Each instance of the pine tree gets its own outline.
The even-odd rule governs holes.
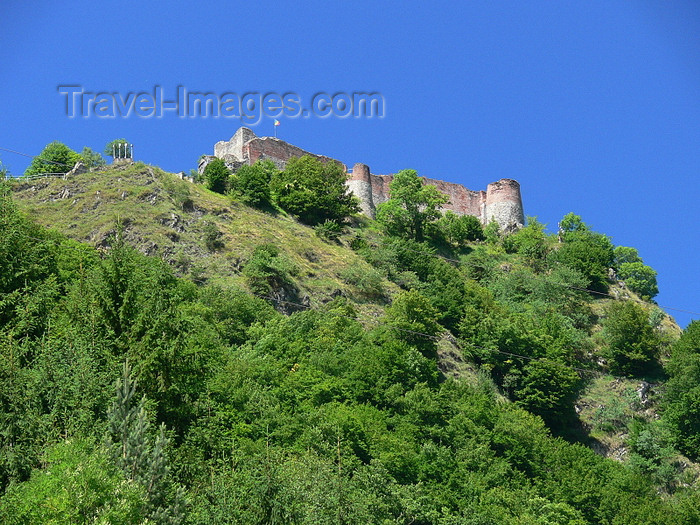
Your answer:
[[[147,415],[145,395],[135,404],[136,381],[132,379],[129,365],[125,361],[122,379],[117,382],[117,395],[108,415],[108,424],[107,447],[116,466],[121,469],[125,476],[142,487],[146,494],[146,509],[148,517],[156,523],[177,525],[184,522],[184,513],[185,501],[183,488],[172,483],[169,477],[169,469],[165,452],[170,443],[165,433],[165,425],[161,425],[157,436],[153,438],[150,434],[151,425]]]

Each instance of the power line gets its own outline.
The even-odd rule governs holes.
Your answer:
[[[20,152],[6,148],[0,147],[0,150],[16,154],[34,159],[42,155],[32,155]],[[43,162],[59,165],[63,166],[72,167],[72,165],[65,163],[46,159],[42,159]]]

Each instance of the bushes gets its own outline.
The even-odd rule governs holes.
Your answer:
[[[659,340],[649,322],[648,314],[641,306],[629,301],[611,303],[607,310],[606,317],[603,322],[603,339],[606,343],[606,354],[608,358],[611,372],[618,375],[639,376],[652,372],[658,364],[656,360],[658,352]]]
[[[286,286],[293,286],[292,276],[297,273],[297,269],[295,265],[284,256],[274,244],[264,244],[255,248],[251,257],[243,268],[243,273],[252,292],[259,295],[266,295],[272,290]]]
[[[614,260],[613,246],[608,237],[602,234],[593,231],[582,221],[580,216],[569,213],[560,221],[560,237],[563,242],[559,249],[550,254],[548,259],[556,263],[562,263],[580,272],[588,281],[587,287],[597,291],[607,291],[606,281],[608,269],[613,266]]]
[[[225,194],[229,187],[229,180],[230,172],[222,159],[215,159],[209,163],[204,170],[203,177],[207,188],[215,193]]]
[[[300,158],[292,158],[288,163],[285,170],[276,174],[271,180],[271,189],[279,206],[286,211],[296,216],[303,222],[310,225],[320,224],[327,220],[342,222],[350,215],[359,211],[358,200],[349,193],[346,184],[346,176],[341,166],[334,162],[324,163],[310,156],[304,156]]]
[[[35,157],[25,171],[24,176],[36,175],[46,173],[68,173],[81,158],[79,154],[57,140],[47,145],[37,157]]]
[[[670,426],[676,447],[682,452],[694,459],[700,458],[700,321],[693,321],[684,331],[680,339],[672,346],[671,357],[667,369],[671,377],[667,385],[666,396],[664,400],[665,411],[664,418]]]
[[[232,193],[235,197],[239,197],[245,203],[251,206],[262,208],[271,206],[271,199],[270,182],[277,172],[274,163],[268,160],[265,161],[258,161],[252,165],[243,165],[231,178],[231,185]]]
[[[337,241],[341,235],[343,227],[339,223],[334,220],[327,220],[320,224],[317,225],[313,228],[318,236],[329,241]]]
[[[424,240],[428,229],[441,215],[440,208],[450,200],[446,195],[438,191],[434,185],[424,185],[415,170],[402,170],[396,174],[390,184],[391,199],[377,207],[377,219],[390,235],[395,235],[420,242]]]
[[[205,245],[210,252],[214,252],[222,248],[223,248],[224,244],[222,240],[222,234],[219,230],[215,222],[207,221],[202,228],[203,237]]]
[[[385,293],[382,274],[374,268],[361,267],[357,265],[351,265],[341,272],[340,276],[346,283],[351,284],[356,287],[362,297],[369,299],[382,299]]]
[[[471,215],[464,215],[458,216],[453,212],[448,210],[441,218],[437,220],[435,227],[448,245],[455,248],[459,248],[466,247],[467,243],[485,239],[483,228],[478,218]]]
[[[630,247],[618,246],[614,249],[615,262],[614,263],[617,269],[618,277],[623,280],[629,289],[638,294],[645,300],[650,300],[658,294],[658,289],[656,277],[656,273],[651,267],[644,265],[642,260],[639,256],[636,249]]]

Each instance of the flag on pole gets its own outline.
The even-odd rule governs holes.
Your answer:
[[[280,125],[280,121],[276,119],[274,121],[274,126],[278,126]]]

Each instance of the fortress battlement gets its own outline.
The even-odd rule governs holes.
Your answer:
[[[394,175],[380,175],[372,174],[368,166],[357,162],[350,172],[343,163],[326,156],[314,154],[274,137],[257,137],[251,129],[241,126],[229,141],[221,141],[214,144],[214,156],[204,156],[199,163],[199,172],[203,173],[205,166],[215,158],[221,159],[234,171],[244,164],[252,164],[259,160],[271,160],[278,169],[283,169],[291,158],[309,155],[323,162],[335,162],[341,165],[348,176],[347,184],[350,191],[359,198],[362,212],[373,219],[376,213],[376,207],[390,198],[389,186]],[[427,178],[423,178],[425,183],[435,185],[438,190],[448,195],[450,201],[444,206],[444,210],[450,210],[459,215],[472,215],[478,217],[484,225],[495,220],[502,229],[520,227],[525,223],[519,183],[515,180],[506,178],[490,183],[485,190],[470,190],[460,184]]]

